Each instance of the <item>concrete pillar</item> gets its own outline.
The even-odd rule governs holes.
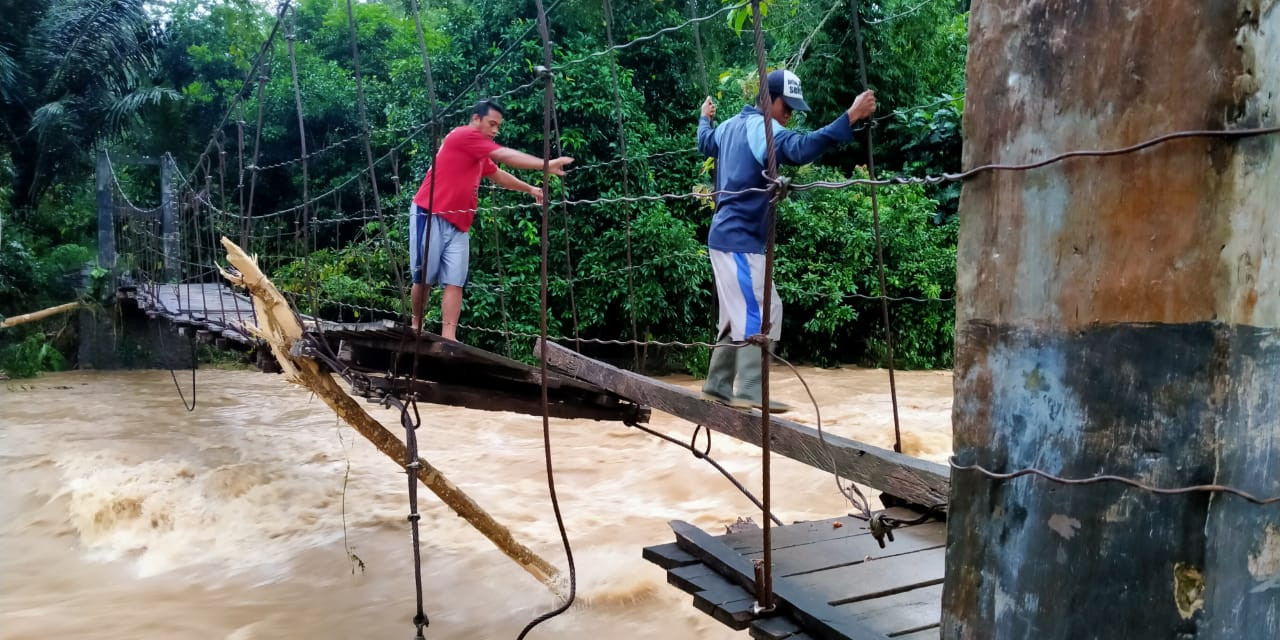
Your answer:
[[[163,263],[165,282],[175,283],[180,281],[180,251],[178,222],[174,191],[172,182],[173,170],[173,159],[167,154],[159,156],[160,175],[163,255]]]
[[[1112,473],[1162,487],[1221,483],[1265,497],[1280,491],[1280,135],[1240,140],[1181,140],[1122,157],[1076,159],[1029,172],[986,174],[965,184],[960,209],[954,430],[957,461],[1004,473],[1030,467],[1073,478]],[[1114,484],[1065,486],[1027,477],[1000,482],[966,470],[953,473],[942,638],[1276,640],[1280,635],[1280,505],[1259,506],[1222,493],[1164,496]],[[970,24],[964,165],[1034,161],[1062,151],[1120,147],[1179,130],[1244,128],[1280,124],[1280,2],[1269,0],[973,0]]]

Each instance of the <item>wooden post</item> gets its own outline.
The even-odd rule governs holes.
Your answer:
[[[257,322],[257,334],[269,344],[287,379],[308,387],[345,421],[401,467],[406,466],[406,448],[398,437],[375,420],[314,360],[291,355],[292,344],[302,337],[302,328],[293,309],[257,266],[256,261],[224,236],[221,241],[228,253],[228,261],[239,273],[220,272],[231,283],[248,288],[255,300],[254,311]],[[563,597],[567,586],[554,566],[514,539],[509,529],[499,523],[427,461],[419,458],[419,480],[456,513],[489,539],[521,567],[559,596]]]
[[[954,424],[956,461],[1007,473],[1030,467],[1073,479],[1109,473],[1166,488],[1215,483],[1266,496],[1280,494],[1280,221],[1280,137],[1238,140],[1184,139],[1121,157],[1077,159],[1023,173],[986,173],[965,183],[960,210]],[[953,472],[942,638],[1273,640],[1280,636],[1280,505],[1259,506],[1221,492],[1162,495],[1116,484],[1069,486],[1029,477],[997,481],[972,470]],[[1229,129],[1276,125],[1280,80],[1280,4],[1197,0],[1062,2],[1055,0],[974,0],[970,17],[964,166],[1038,160],[1060,151],[1121,147],[1180,130]]]
[[[180,278],[179,236],[176,211],[172,181],[173,169],[173,159],[166,154],[159,158],[162,214],[163,264],[165,280],[171,283],[178,282]]]
[[[111,166],[110,161],[105,150],[98,150],[96,164],[96,202],[98,217],[98,265],[104,269],[114,270],[116,255],[113,214]]]

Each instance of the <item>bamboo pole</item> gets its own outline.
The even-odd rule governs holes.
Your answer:
[[[72,302],[21,315],[10,317],[0,322],[0,329],[3,329],[39,320],[52,316],[72,311],[78,309],[82,304],[78,302]]]
[[[318,396],[341,418],[400,466],[405,467],[406,448],[398,437],[379,423],[342,389],[330,374],[324,372],[314,359],[290,355],[291,344],[302,337],[302,327],[293,309],[257,266],[256,261],[225,236],[221,241],[228,253],[228,261],[239,273],[220,269],[223,276],[232,283],[247,288],[257,303],[254,307],[258,326],[254,331],[269,344],[287,379],[307,387]],[[563,597],[564,587],[559,571],[529,548],[516,541],[508,528],[498,522],[426,460],[419,458],[419,480],[456,513],[492,542],[521,567],[557,595]]]

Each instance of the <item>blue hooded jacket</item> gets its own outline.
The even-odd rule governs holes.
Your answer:
[[[698,131],[698,146],[701,153],[716,160],[716,191],[733,192],[768,186],[764,174],[767,152],[763,115],[756,107],[748,105],[738,114],[713,128],[709,117],[700,117]],[[764,192],[722,193],[716,196],[716,210],[709,233],[708,246],[712,249],[729,252],[764,253],[767,238],[769,193]],[[846,113],[842,113],[830,124],[809,134],[800,134],[786,129],[772,119],[776,160],[780,164],[801,165],[811,163],[829,148],[852,139],[852,128]]]

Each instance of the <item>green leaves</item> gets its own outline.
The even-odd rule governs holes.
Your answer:
[[[933,368],[950,366],[954,309],[956,221],[941,226],[933,223],[937,204],[918,186],[879,187],[878,196],[887,290],[881,292],[876,255],[873,210],[867,187],[799,192],[783,202],[779,210],[777,284],[787,309],[784,319],[783,344],[787,352],[825,363],[857,361],[872,365],[883,365],[883,316],[879,295],[890,296],[891,321],[896,335],[907,336],[895,348],[895,365],[910,368]],[[845,176],[831,170],[809,167],[798,170],[797,182],[845,180]],[[865,170],[854,175],[865,178]]]
[[[59,351],[45,339],[42,333],[32,333],[19,343],[0,349],[0,369],[10,378],[18,379],[35,377],[43,371],[58,371],[66,369],[66,361]]]

